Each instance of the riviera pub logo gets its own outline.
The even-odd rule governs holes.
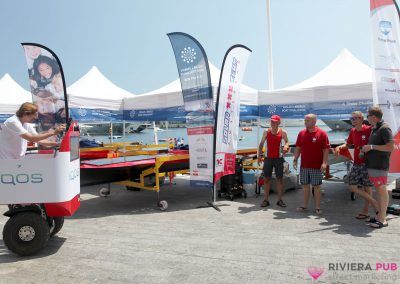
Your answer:
[[[340,262],[338,263],[329,263],[326,271],[324,267],[312,266],[308,267],[307,270],[308,274],[315,280],[321,277],[325,272],[326,276],[331,280],[335,279],[338,280],[346,278],[348,280],[352,279],[355,280],[360,280],[362,279],[367,280],[370,278],[376,280],[378,280],[379,277],[383,279],[388,280],[392,279],[395,275],[390,272],[399,272],[399,265],[394,262],[383,262],[369,263],[347,262]],[[368,272],[372,272],[374,274],[368,274]],[[352,273],[354,274],[347,274]]]
[[[317,267],[311,266],[313,267],[308,267],[308,272],[311,277],[315,280],[316,280],[323,274],[324,270],[324,268],[322,267]]]

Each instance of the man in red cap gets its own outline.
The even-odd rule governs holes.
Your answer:
[[[281,119],[278,115],[272,115],[270,119],[270,124],[271,126],[268,130],[264,131],[258,150],[258,164],[260,164],[262,157],[264,143],[266,142],[266,156],[264,160],[264,164],[263,169],[265,185],[265,197],[260,207],[266,207],[270,205],[269,200],[270,185],[273,168],[275,172],[278,198],[277,205],[281,207],[286,207],[286,204],[282,201],[283,191],[283,173],[284,155],[289,151],[289,143],[286,131],[279,127]],[[284,141],[284,146],[282,146],[282,141]]]

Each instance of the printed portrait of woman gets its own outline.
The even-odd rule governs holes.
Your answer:
[[[47,56],[39,55],[33,62],[33,74],[31,79],[35,81],[36,82],[36,86],[30,86],[36,88],[45,87],[52,82],[53,78],[55,75],[60,73],[60,70],[58,65],[56,61],[52,58]]]

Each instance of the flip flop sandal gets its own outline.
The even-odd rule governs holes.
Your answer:
[[[282,201],[284,200],[280,200],[275,204],[281,207],[286,207],[287,205]]]
[[[266,207],[270,206],[270,204],[268,200],[263,200],[262,205],[261,203],[260,207]]]
[[[315,213],[319,215],[320,215],[324,212],[320,209],[315,209]]]
[[[389,226],[388,225],[387,221],[386,223],[379,222],[381,221],[377,221],[373,223],[370,223],[370,227],[372,228],[379,229],[385,227]]]
[[[366,219],[365,222],[370,223],[374,223],[378,220],[376,219],[377,217],[370,217]],[[377,216],[378,216],[379,212],[377,210],[376,215]]]
[[[298,212],[303,212],[307,211],[307,208],[305,207],[299,207],[295,210]]]
[[[365,219],[370,218],[370,216],[365,214],[360,213],[354,218],[361,220]]]

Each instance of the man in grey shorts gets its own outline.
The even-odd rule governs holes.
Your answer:
[[[303,188],[304,197],[303,206],[298,207],[297,211],[302,212],[307,211],[309,198],[311,187],[314,187],[315,207],[315,211],[318,215],[323,213],[320,207],[321,197],[322,173],[326,170],[330,145],[326,132],[316,126],[317,116],[314,114],[309,114],[305,116],[305,129],[299,132],[296,143],[296,146],[293,163],[293,167],[297,170],[297,160],[301,154],[300,182]]]
[[[386,186],[389,167],[389,161],[391,152],[394,150],[394,141],[392,132],[387,123],[382,120],[383,114],[382,110],[378,107],[371,107],[368,111],[368,116],[367,116],[369,123],[373,126],[371,135],[369,139],[368,144],[363,147],[362,150],[366,155],[366,163],[369,176],[375,187],[377,192],[379,208],[377,217],[370,220],[370,226],[374,228],[379,228],[386,227],[388,224],[386,220],[386,214],[389,198]]]

